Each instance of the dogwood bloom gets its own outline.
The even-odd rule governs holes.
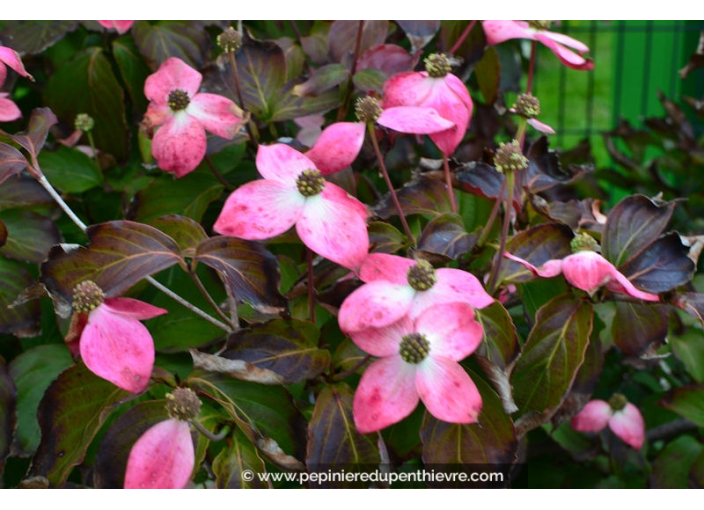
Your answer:
[[[482,407],[481,396],[472,380],[458,362],[473,352],[481,342],[484,331],[475,318],[473,309],[466,303],[453,303],[428,308],[413,321],[407,315],[394,323],[382,328],[373,328],[353,333],[350,337],[362,350],[380,358],[372,363],[363,374],[353,400],[353,413],[356,426],[360,433],[374,432],[401,420],[410,414],[421,400],[432,415],[441,420],[453,423],[475,423]]]
[[[468,130],[473,108],[473,104],[466,86],[458,77],[450,73],[450,64],[446,56],[435,54],[426,59],[426,71],[401,73],[394,76],[387,80],[384,85],[382,106],[385,110],[390,108],[411,106],[435,109],[441,117],[450,121],[455,125],[442,131],[428,134],[444,155],[452,155]]]
[[[571,427],[575,430],[582,432],[598,432],[602,430],[608,425],[612,432],[633,448],[640,449],[643,445],[645,437],[645,424],[642,415],[636,406],[628,402],[623,395],[616,394],[608,402],[601,400],[591,400],[571,421]]]
[[[145,123],[152,127],[160,126],[154,136],[152,143],[152,153],[161,169],[174,173],[176,177],[182,177],[195,169],[205,156],[206,148],[206,130],[218,136],[229,139],[233,138],[243,123],[242,111],[231,100],[219,95],[198,92],[203,76],[178,58],[170,57],[162,64],[157,72],[149,76],[145,82],[144,95],[151,101],[145,116]]]
[[[487,42],[492,45],[498,44],[510,39],[518,38],[539,41],[550,49],[558,58],[564,64],[571,68],[581,70],[593,70],[594,64],[591,59],[586,59],[579,54],[590,51],[588,47],[579,41],[563,34],[554,33],[545,29],[549,27],[550,21],[533,21],[529,22],[506,20],[484,20],[482,22]],[[574,48],[578,53],[574,52],[566,47]]]
[[[374,253],[367,256],[360,270],[360,277],[366,284],[352,292],[344,301],[339,311],[338,320],[341,330],[348,335],[370,328],[381,328],[396,322],[407,315],[413,321],[426,309],[433,305],[447,303],[466,303],[479,310],[491,304],[495,301],[484,289],[478,279],[469,273],[458,269],[446,268],[434,269],[427,261],[421,260],[417,261],[387,254]]]
[[[367,211],[366,206],[339,187],[325,180],[321,172],[309,158],[283,143],[269,146],[260,145],[256,159],[257,168],[264,179],[246,183],[233,192],[227,200],[213,228],[220,234],[252,240],[268,239],[283,233],[295,225],[299,237],[307,247],[318,254],[351,270],[357,270],[368,252],[369,242],[366,223]]]
[[[98,20],[97,22],[103,27],[109,30],[114,29],[120,34],[126,33],[131,27],[135,20]]]
[[[8,47],[0,46],[0,87],[2,87],[7,77],[7,65],[19,74],[32,80],[34,79],[25,69],[20,57],[17,52]],[[9,99],[9,93],[0,93],[0,122],[7,122],[19,119],[22,115],[20,110],[13,101]]]
[[[105,298],[103,292],[94,282],[86,280],[75,287],[73,299],[73,307],[83,319],[78,327],[80,331],[79,350],[81,357],[86,365],[93,373],[127,391],[137,394],[142,392],[148,384],[152,373],[155,355],[153,340],[147,328],[138,321],[151,318],[168,313],[168,311],[131,298]]]
[[[201,402],[192,390],[185,388],[176,388],[173,393],[167,395],[167,409],[170,419],[158,423],[147,430],[132,447],[128,459],[124,483],[124,489],[183,489],[190,479],[195,463],[195,452],[190,430],[189,420],[196,418],[200,410]]]

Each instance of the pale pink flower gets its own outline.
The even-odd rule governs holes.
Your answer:
[[[170,57],[162,64],[157,72],[149,76],[145,82],[144,95],[151,101],[145,116],[146,123],[152,127],[162,126],[155,133],[152,143],[152,152],[160,168],[181,177],[193,171],[204,158],[206,150],[206,130],[218,136],[229,139],[233,138],[243,123],[242,112],[231,100],[219,95],[198,92],[203,76],[178,58]]]
[[[537,276],[548,278],[563,274],[568,283],[580,289],[592,294],[604,285],[613,292],[624,294],[643,300],[657,302],[660,298],[656,295],[638,290],[631,282],[600,254],[589,250],[581,250],[562,259],[551,259],[538,268],[524,260],[507,253],[503,256],[521,264]]]
[[[558,58],[561,62],[571,68],[581,70],[593,70],[594,64],[591,59],[586,59],[579,54],[588,52],[589,48],[581,42],[563,34],[555,33],[542,29],[536,28],[524,21],[500,20],[486,20],[482,22],[487,41],[490,45],[495,45],[510,39],[518,38],[539,41],[550,49]],[[577,53],[567,48],[573,48]]]
[[[344,301],[339,311],[338,320],[341,330],[348,335],[370,328],[384,327],[396,322],[407,315],[414,320],[428,307],[438,304],[461,302],[480,309],[492,304],[494,300],[484,289],[478,279],[469,273],[458,269],[446,268],[434,269],[425,261],[417,261],[393,255],[373,253],[366,258],[360,269],[360,278],[367,283],[353,292]]]
[[[0,46],[0,88],[4,85],[7,75],[6,65],[14,70],[19,74],[32,80],[34,79],[25,69],[20,57],[17,52],[8,47]],[[13,101],[9,99],[9,93],[0,93],[0,122],[8,122],[19,119],[22,115],[20,110]]]
[[[353,413],[356,426],[360,433],[374,432],[402,420],[414,410],[420,398],[432,416],[444,421],[454,423],[475,423],[482,407],[482,399],[474,383],[458,362],[473,352],[483,340],[483,329],[476,320],[473,309],[465,303],[453,303],[428,308],[412,321],[407,315],[394,323],[381,328],[372,328],[350,334],[351,338],[362,350],[380,358],[372,363],[363,374],[353,400]]]
[[[633,448],[640,449],[643,445],[645,437],[645,425],[643,417],[636,406],[627,402],[623,396],[616,395],[611,399],[611,403],[601,400],[591,400],[571,421],[571,427],[575,430],[582,432],[598,432],[602,430],[608,425],[612,432]]]
[[[98,20],[97,22],[103,27],[109,30],[114,29],[120,34],[126,33],[131,27],[135,20]]]
[[[80,335],[79,352],[85,364],[93,373],[125,390],[136,394],[144,391],[151,377],[155,356],[153,340],[148,330],[140,321],[168,313],[167,310],[130,298],[105,298],[103,302],[88,313],[87,321]]]
[[[124,483],[124,489],[183,489],[189,481],[195,464],[195,456],[193,442],[190,431],[190,424],[186,421],[173,418],[158,423],[147,430],[138,440],[132,448],[128,459]]]
[[[213,228],[220,234],[252,240],[268,239],[283,233],[295,225],[299,237],[308,248],[326,258],[354,271],[358,270],[368,251],[369,245],[366,222],[367,207],[339,187],[323,179],[322,173],[308,157],[283,143],[269,146],[259,145],[256,161],[257,168],[264,179],[246,183],[233,192],[227,200]]]

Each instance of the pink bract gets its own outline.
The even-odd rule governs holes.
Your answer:
[[[441,117],[455,124],[451,128],[430,134],[430,137],[445,155],[453,154],[468,129],[473,109],[473,103],[465,85],[459,78],[452,74],[436,78],[430,77],[426,71],[401,73],[387,80],[384,85],[384,92],[383,109],[406,106],[424,107],[434,109]]]
[[[169,419],[158,423],[147,430],[137,441],[131,449],[127,464],[124,483],[124,489],[181,489],[185,487],[190,479],[195,461],[194,447],[188,422],[175,419]]]
[[[98,20],[98,23],[103,27],[109,30],[114,29],[120,34],[126,33],[131,27],[135,20]]]
[[[622,410],[613,410],[607,401],[600,400],[591,400],[571,421],[571,427],[575,430],[582,432],[598,432],[602,430],[608,425],[613,432],[625,442],[636,449],[640,449],[643,445],[645,437],[645,424],[642,415],[636,406],[628,402]]]
[[[252,240],[268,239],[283,233],[295,225],[297,233],[305,245],[318,254],[351,270],[357,271],[368,252],[369,244],[366,222],[367,207],[335,184],[324,182],[321,193],[311,196],[305,196],[298,190],[297,179],[307,170],[317,171],[316,165],[309,158],[292,148],[281,143],[269,146],[260,146],[257,154],[256,165],[264,179],[247,183],[233,192],[227,200],[213,228],[220,234]]]
[[[432,415],[441,420],[453,423],[475,423],[482,407],[482,399],[470,377],[457,362],[463,359],[474,351],[482,341],[483,329],[475,319],[473,308],[464,303],[454,303],[428,308],[413,321],[407,316],[386,327],[369,329],[351,334],[352,340],[362,349],[370,354],[382,357],[370,365],[363,375],[355,394],[353,402],[353,413],[356,426],[361,433],[373,432],[398,422],[410,414],[421,400]],[[403,338],[412,334],[421,335],[428,343],[428,355],[417,364],[403,360],[400,349]]]
[[[0,46],[0,87],[4,84],[7,74],[7,70],[5,66],[8,66],[24,77],[28,78],[33,81],[34,79],[25,69],[20,57],[17,52],[8,47]]]
[[[155,356],[153,340],[148,330],[140,321],[168,313],[167,310],[130,298],[106,298],[103,303],[90,312],[80,338],[80,354],[85,364],[93,373],[125,390],[136,394],[143,392],[150,380]]]
[[[487,41],[490,45],[495,45],[510,39],[518,38],[539,41],[550,49],[558,58],[564,64],[571,68],[581,70],[593,70],[594,64],[591,59],[585,59],[581,54],[589,51],[588,47],[579,41],[565,35],[531,27],[526,21],[497,20],[486,20],[482,22]],[[573,48],[577,53],[567,48]]]
[[[432,305],[447,303],[465,303],[480,309],[492,304],[494,300],[484,289],[479,280],[470,273],[458,269],[442,268],[436,270],[437,281],[430,289],[422,291],[415,290],[408,282],[408,270],[416,265],[416,261],[393,255],[375,253],[367,256],[360,270],[360,278],[367,283],[356,290],[346,298],[339,311],[338,319],[341,330],[348,335],[365,329],[385,327],[408,315],[412,321]]]
[[[13,101],[9,99],[9,93],[0,93],[0,122],[8,122],[19,119],[22,115],[21,112],[17,106]]]
[[[591,294],[604,285],[613,292],[629,295],[636,298],[655,302],[659,301],[659,296],[645,292],[638,289],[621,273],[601,255],[593,251],[580,251],[566,257],[561,260],[555,259],[547,261],[539,269],[524,260],[507,253],[503,256],[521,264],[537,276],[548,278],[563,274],[566,280],[572,285]]]
[[[315,142],[314,146],[305,154],[314,164],[314,165],[324,176],[340,171],[353,163],[359,153],[364,142],[365,130],[364,124],[348,122],[337,122],[324,129]]]
[[[171,57],[162,64],[157,72],[149,76],[145,82],[144,95],[151,101],[145,116],[146,123],[152,127],[162,126],[155,133],[152,143],[152,152],[160,168],[181,177],[191,172],[201,163],[206,151],[206,130],[223,138],[232,139],[243,124],[242,111],[231,100],[219,95],[198,92],[203,76],[178,58]],[[172,93],[185,96],[187,105],[183,108],[174,110],[169,104],[169,98]]]

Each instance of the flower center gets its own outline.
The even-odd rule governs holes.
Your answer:
[[[598,251],[598,245],[595,239],[589,235],[585,233],[581,233],[576,235],[570,242],[570,246],[573,253],[576,253],[580,251]]]
[[[382,109],[377,99],[368,96],[363,98],[358,99],[355,106],[355,112],[358,120],[366,124],[367,123],[374,122],[382,115]]]
[[[435,270],[430,263],[422,259],[417,261],[416,265],[409,268],[407,275],[407,281],[412,288],[417,291],[424,291],[429,289],[437,282],[437,278]]]
[[[86,280],[74,286],[73,295],[73,308],[77,311],[88,313],[95,309],[103,303],[105,295],[101,288],[94,282],[90,280]]]
[[[299,191],[303,196],[308,197],[314,196],[319,194],[323,191],[325,184],[325,180],[320,171],[316,169],[310,169],[302,172],[296,179],[296,184]]]
[[[171,393],[166,395],[167,402],[166,409],[171,419],[178,419],[184,421],[188,421],[197,417],[201,408],[201,401],[191,389],[185,388],[177,388]]]
[[[628,402],[625,396],[621,394],[614,394],[608,402],[610,406],[613,411],[619,411],[625,408],[625,407]]]
[[[189,96],[184,90],[180,89],[176,89],[171,91],[168,97],[168,106],[174,111],[178,111],[183,110],[187,108],[190,102]]]
[[[444,54],[430,54],[424,61],[426,70],[429,76],[435,78],[440,78],[446,76],[451,70],[451,65],[449,59]]]
[[[535,29],[538,30],[547,30],[550,28],[552,21],[550,20],[528,20],[528,23],[530,27]]]
[[[519,95],[514,106],[517,114],[523,117],[530,119],[537,117],[540,113],[540,104],[538,98],[529,93]]]
[[[415,332],[410,334],[403,336],[399,349],[399,353],[401,357],[406,363],[417,364],[419,363],[428,356],[430,349],[429,343],[424,335]]]
[[[74,123],[75,128],[82,131],[87,132],[92,130],[94,126],[94,119],[86,113],[81,113],[76,116]]]
[[[217,38],[217,44],[226,52],[234,52],[242,46],[242,38],[241,34],[231,27],[229,27],[222,32]]]
[[[521,149],[517,140],[513,140],[512,142],[506,143],[501,143],[494,157],[494,164],[497,171],[501,173],[504,173],[508,171],[518,171],[528,168],[529,161],[523,154]]]

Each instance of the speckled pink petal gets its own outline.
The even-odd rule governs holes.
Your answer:
[[[576,415],[571,419],[571,427],[575,430],[582,432],[598,432],[604,429],[609,422],[612,412],[610,405],[606,402],[602,400],[592,400]]]
[[[341,306],[338,317],[339,325],[344,334],[350,335],[357,331],[365,330],[371,327],[378,328],[384,327],[396,322],[406,315],[416,293],[409,285],[399,285],[380,280],[366,284],[352,292],[345,300]]]
[[[322,193],[307,198],[296,227],[299,236],[306,246],[318,254],[353,271],[358,271],[369,251],[369,240],[366,221],[367,211],[364,205],[341,188],[331,183],[326,183]]]
[[[399,106],[385,109],[377,120],[378,124],[383,126],[403,133],[422,134],[430,134],[448,130],[456,127],[454,123],[444,118],[433,108],[414,106]]]
[[[430,352],[432,356],[439,356],[455,361],[460,361],[476,350],[482,341],[484,334],[482,326],[475,319],[475,315],[472,307],[465,303],[448,303],[430,307],[421,313],[415,321],[415,330],[424,335],[430,343]]]
[[[103,304],[111,313],[120,315],[126,318],[138,320],[147,320],[162,315],[167,314],[168,310],[154,306],[150,304],[131,298],[106,298]]]
[[[296,180],[303,171],[312,169],[316,169],[315,164],[307,157],[296,150],[284,144],[275,144],[267,146],[260,144],[256,158],[256,165],[259,172],[265,179],[274,180],[284,183],[290,186],[295,186]]]
[[[17,106],[12,100],[8,99],[9,95],[8,93],[0,93],[0,122],[9,122],[18,119],[22,117],[22,113]]]
[[[636,449],[640,449],[643,445],[645,438],[645,425],[643,417],[637,407],[628,402],[622,410],[614,412],[609,421],[609,426],[613,432],[626,443]]]
[[[152,141],[152,152],[160,169],[173,173],[178,178],[192,172],[204,158],[206,150],[206,137],[204,128],[196,119],[190,116],[184,111],[179,111],[174,114],[172,118],[167,120],[156,132]]]
[[[561,62],[571,68],[579,70],[590,70],[594,68],[594,64],[592,60],[588,60],[557,42],[550,36],[554,35],[543,31],[537,31],[535,35],[535,39],[541,42],[555,54]]]
[[[194,96],[186,110],[188,114],[196,118],[206,130],[218,136],[228,139],[232,139],[236,133],[243,121],[241,110],[229,99],[216,94],[199,93]]]
[[[367,283],[378,280],[386,281],[401,285],[408,285],[408,270],[418,263],[414,260],[394,255],[378,253],[371,253],[366,258],[360,271],[360,279]]]
[[[127,463],[124,485],[124,489],[181,489],[185,487],[190,479],[194,467],[195,459],[194,447],[190,432],[190,427],[188,422],[175,419],[170,419],[158,423],[147,430],[137,441],[132,448]]]
[[[231,194],[226,201],[222,210],[212,229],[219,234],[251,240],[258,240],[271,238],[283,233],[290,229],[300,217],[306,200],[296,189],[274,180],[258,180],[246,183]]]
[[[19,54],[14,50],[5,46],[0,46],[0,62],[8,66],[24,77],[34,80],[34,79],[25,69]],[[0,79],[0,87],[4,81],[4,74],[1,81]]]
[[[365,127],[363,123],[339,122],[331,125],[324,129],[310,151],[306,152],[305,156],[311,160],[324,176],[341,170],[351,165],[361,150],[365,135]]]
[[[407,316],[403,316],[400,320],[396,322],[381,328],[371,328],[351,333],[350,337],[358,347],[369,354],[379,357],[387,357],[398,353],[402,337],[415,331],[412,321]]]
[[[80,353],[85,364],[93,373],[127,391],[137,394],[145,390],[149,382],[153,368],[155,355],[153,340],[147,328],[136,319],[112,312],[109,306],[103,304],[90,312],[88,320],[80,338]]]
[[[173,91],[177,89],[183,90],[192,99],[198,91],[202,80],[202,75],[197,71],[178,58],[171,57],[162,63],[157,72],[146,78],[144,92],[147,99],[151,101],[156,101],[163,104],[167,103],[169,94]]]
[[[355,424],[360,433],[368,433],[380,430],[405,418],[414,410],[418,403],[419,397],[416,388],[416,366],[405,362],[397,355],[380,359],[372,363],[363,374],[353,400],[353,412]]]
[[[530,39],[534,39],[527,22],[508,20],[484,20],[482,23],[487,42],[492,45],[495,45],[510,39],[521,38]]]
[[[456,362],[440,356],[434,356],[431,350],[430,355],[418,365],[418,370],[416,376],[418,392],[429,413],[440,420],[452,423],[472,423],[476,422],[481,411],[482,405],[482,399],[474,383],[462,367]]]
[[[426,75],[420,72],[407,72],[398,74],[388,79],[384,84],[382,106],[385,109],[401,106],[418,105],[423,103],[432,91],[432,85],[426,79]]]
[[[417,292],[416,296],[409,312],[410,317],[415,319],[426,309],[437,304],[463,302],[480,309],[493,304],[494,300],[484,289],[480,281],[470,273],[462,270],[450,268],[441,268],[436,270],[437,281],[429,290]]]

